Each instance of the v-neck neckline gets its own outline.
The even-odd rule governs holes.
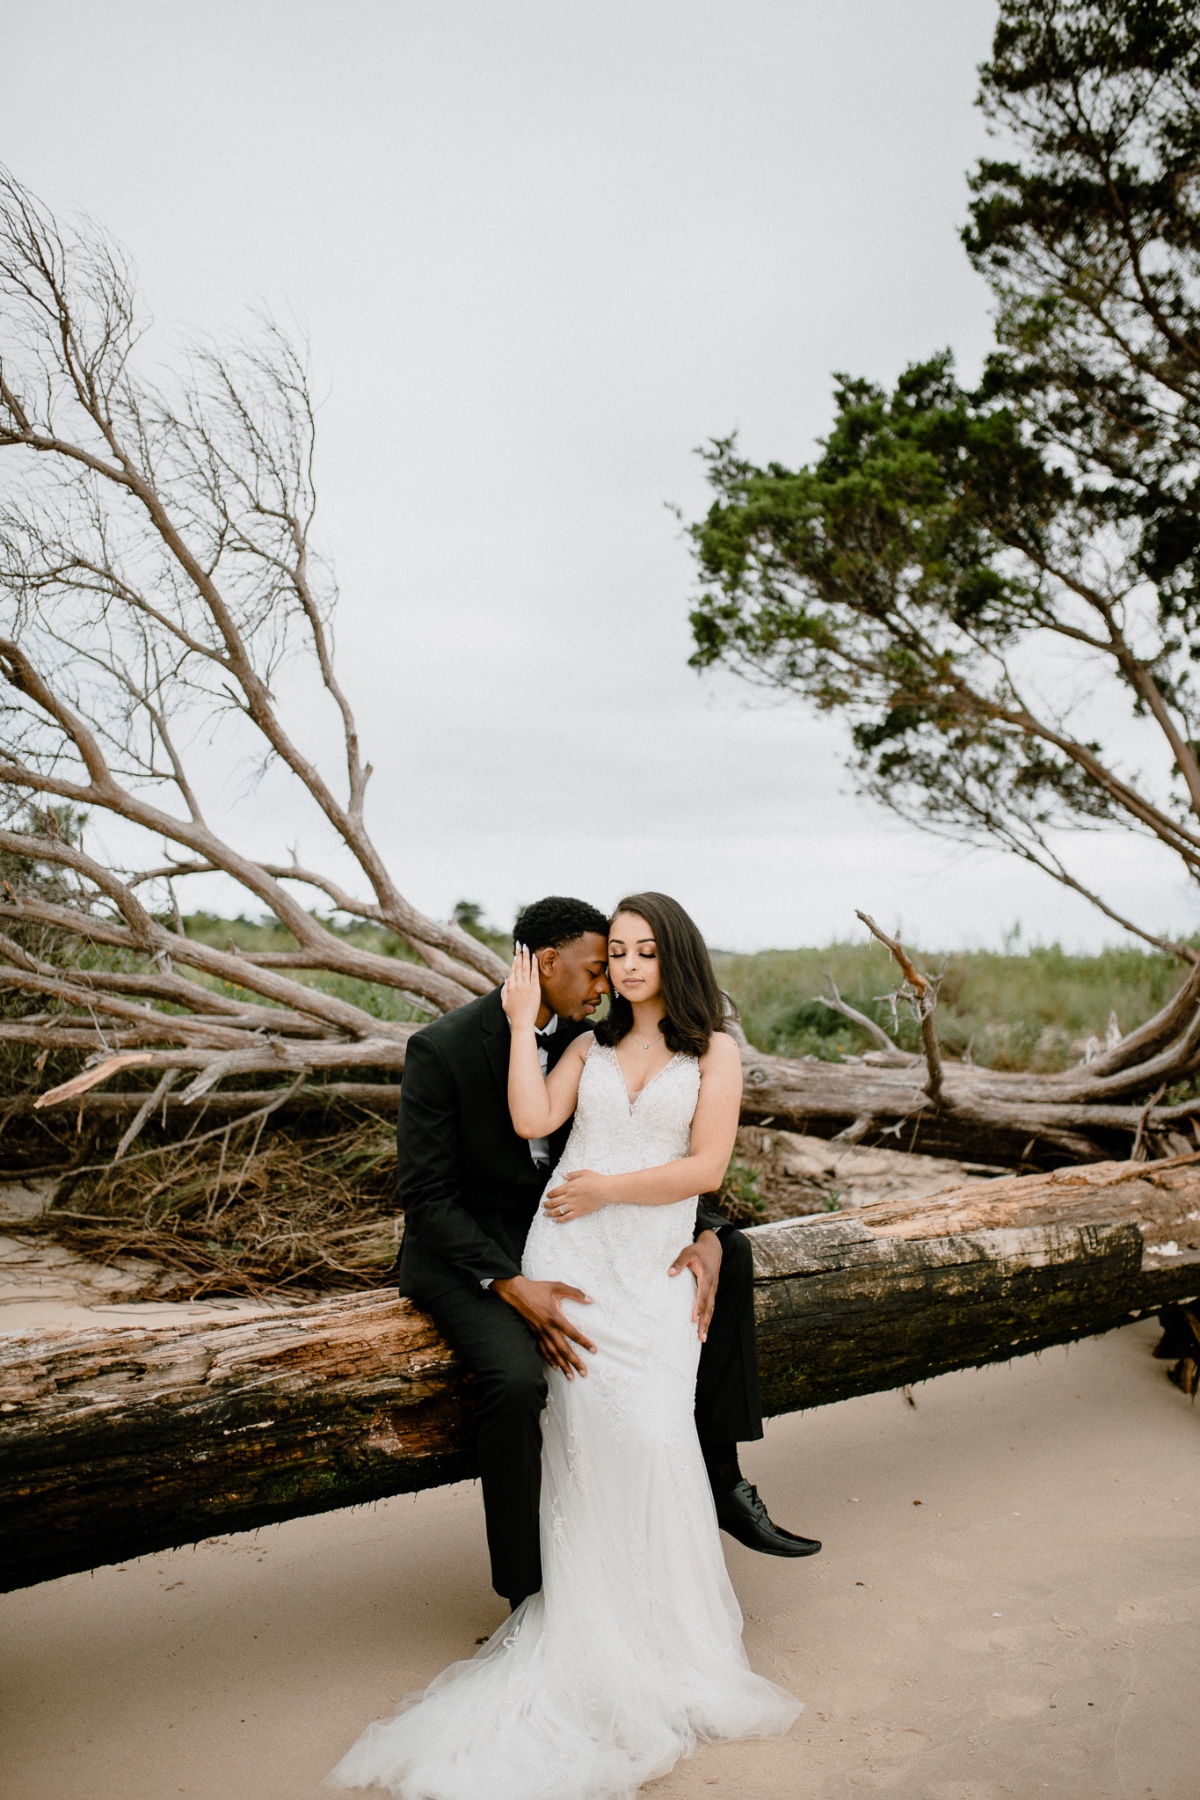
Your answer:
[[[619,1060],[615,1046],[604,1046],[610,1050],[615,1069],[625,1093],[626,1100],[631,1112],[635,1110],[638,1103],[647,1090],[672,1066],[679,1056],[679,1052],[673,1053],[669,1060],[647,1080],[635,1095],[631,1096]]]

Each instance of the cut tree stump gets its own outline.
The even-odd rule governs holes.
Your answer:
[[[462,1479],[473,1474],[470,1385],[429,1320],[389,1289],[238,1321],[23,1331],[0,1338],[0,1591],[222,1534]],[[913,1383],[952,1369],[993,1362],[1110,1329],[1141,1313],[1200,1294],[1200,1156],[1141,1164],[1106,1163],[949,1190],[931,1200],[895,1202],[752,1229],[760,1355],[767,1411],[781,1413]]]

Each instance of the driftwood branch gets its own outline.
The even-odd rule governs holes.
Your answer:
[[[1094,1074],[1106,1059],[1055,1075],[1032,1075],[945,1062],[941,1107],[930,1106],[921,1059],[879,1054],[850,1064],[772,1057],[748,1045],[743,1048],[744,1080],[742,1120],[855,1143],[865,1140],[963,1159],[1041,1168],[1131,1154],[1134,1146],[1180,1150],[1179,1134],[1200,1118],[1200,1095],[1164,1104],[1161,1074],[1147,1086],[1137,1065],[1112,1077]],[[112,1058],[125,1052],[140,1055],[139,1067],[155,1080],[170,1069],[196,1078],[162,1103],[166,1119],[183,1118],[196,1100],[232,1119],[262,1102],[272,1089],[220,1095],[214,1088],[229,1073],[291,1080],[307,1072],[320,1078],[344,1070],[350,1078],[303,1083],[288,1112],[319,1111],[343,1099],[393,1117],[400,1088],[370,1078],[379,1073],[400,1074],[406,1039],[417,1026],[395,1027],[386,1040],[302,1036],[294,1023],[288,1036],[259,1033],[250,1049],[234,1051],[193,1046],[147,1046],[141,1033],[110,1029],[102,1053],[91,1020],[74,1028],[56,1021],[53,1039],[109,1060],[109,1078],[120,1074]],[[128,1120],[145,1102],[148,1090],[108,1091],[103,1082],[65,1099],[85,1117]],[[44,1044],[44,1027],[0,1024],[0,1041]],[[38,1095],[11,1098],[0,1115],[15,1120],[31,1113]]]
[[[941,1050],[934,1021],[937,993],[937,983],[918,972],[898,940],[890,937],[865,913],[858,911],[857,916],[877,940],[885,946],[901,968],[907,985],[902,996],[910,1001],[918,1019],[927,1071],[925,1092],[931,1104],[936,1107],[942,1103],[944,1082]]]
[[[1032,1076],[955,1063],[945,1065],[942,1108],[931,1108],[922,1082],[923,1064],[920,1060],[906,1068],[868,1061],[851,1065],[775,1057],[751,1048],[744,1051],[743,1123],[778,1127],[825,1138],[871,1139],[894,1148],[1017,1167],[1047,1168],[1129,1154],[1145,1105],[1107,1097],[1103,1083],[1078,1079],[1085,1071],[1066,1071],[1062,1075]],[[1144,1130],[1156,1142],[1172,1147],[1172,1137],[1200,1115],[1199,1096],[1167,1105],[1157,1104],[1146,1118]]]
[[[7,494],[0,516],[0,776],[8,817],[0,817],[9,931],[0,946],[0,984],[48,1010],[32,1041],[49,1050],[91,1049],[99,1061],[135,1042],[245,1052],[238,1068],[251,1066],[264,1037],[323,1037],[328,1049],[405,1039],[410,1019],[388,1020],[284,969],[348,978],[409,997],[420,1016],[447,1010],[495,985],[505,966],[490,948],[456,926],[422,915],[400,892],[369,832],[364,806],[369,775],[351,702],[336,674],[331,630],[336,588],[313,544],[315,420],[303,358],[269,319],[229,351],[198,345],[172,385],[140,362],[141,325],[126,259],[91,228],[68,230],[10,177],[0,171],[0,444]],[[359,874],[362,899],[327,872],[243,849],[209,822],[206,744],[221,719],[225,771],[239,760],[285,773]],[[244,956],[191,943],[181,928],[175,886],[186,877],[216,874],[234,882],[295,941],[291,959]],[[284,656],[308,656],[341,731],[345,773],[330,779],[304,744],[312,709],[285,718],[275,678]],[[116,819],[143,839],[147,853],[127,872],[90,853],[77,825],[78,814]],[[268,1021],[245,1003],[218,1022],[212,1003],[178,1009],[175,969],[185,967],[278,1010]],[[339,913],[395,936],[411,955],[375,950],[313,915],[295,894],[297,884],[319,893]],[[132,951],[99,969],[79,969],[81,946]]]
[[[882,1027],[874,1020],[844,1000],[832,976],[826,975],[832,996],[817,995],[813,996],[814,1003],[825,1006],[851,1021],[867,1034],[883,1052],[894,1054],[898,1057],[905,1055]]]
[[[451,1481],[473,1474],[470,1385],[428,1319],[386,1290],[225,1324],[165,1324],[10,1334],[0,1350],[0,1586],[12,1588],[199,1538]],[[776,1413],[912,1383],[950,1369],[1001,1360],[1111,1328],[1137,1313],[1194,1295],[1200,1280],[1200,1235],[1188,1216],[1200,1209],[1200,1171],[1193,1157],[1146,1164],[1112,1164],[961,1188],[922,1203],[881,1203],[849,1215],[754,1228],[757,1326],[766,1405]]]

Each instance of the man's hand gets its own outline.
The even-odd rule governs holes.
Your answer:
[[[679,1254],[668,1270],[668,1274],[673,1277],[689,1268],[696,1278],[697,1292],[692,1318],[697,1325],[701,1343],[706,1342],[717,1291],[722,1254],[720,1241],[715,1232],[705,1229],[693,1243],[689,1243]]]
[[[512,1278],[493,1280],[492,1291],[517,1311],[530,1325],[544,1360],[572,1380],[575,1374],[587,1375],[586,1366],[574,1348],[575,1343],[594,1355],[596,1346],[582,1334],[562,1311],[560,1303],[564,1298],[590,1305],[592,1300],[579,1289],[559,1281],[536,1281],[520,1275]]]

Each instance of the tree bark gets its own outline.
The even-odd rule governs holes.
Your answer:
[[[1200,1112],[1200,1097],[1174,1106],[1105,1097],[1097,1080],[1088,1099],[1071,1091],[1088,1081],[1084,1070],[1045,1075],[998,1071],[944,1060],[939,1100],[929,1098],[925,1058],[897,1052],[873,1052],[851,1062],[834,1063],[777,1057],[747,1047],[743,1052],[745,1083],[741,1123],[766,1126],[960,1160],[1048,1170],[1069,1164],[1127,1156],[1141,1126],[1166,1147],[1183,1150],[1172,1138],[1190,1130],[1190,1120]]]
[[[0,1347],[0,1591],[200,1539],[472,1476],[471,1387],[428,1319],[386,1290],[229,1323],[167,1323],[10,1334]],[[1000,1360],[1110,1328],[1137,1314],[1200,1293],[1200,1156],[1143,1164],[1111,1163],[951,1190],[932,1201],[877,1204],[854,1213],[753,1228],[759,1346],[767,1411],[780,1413],[918,1381],[948,1370]]]

